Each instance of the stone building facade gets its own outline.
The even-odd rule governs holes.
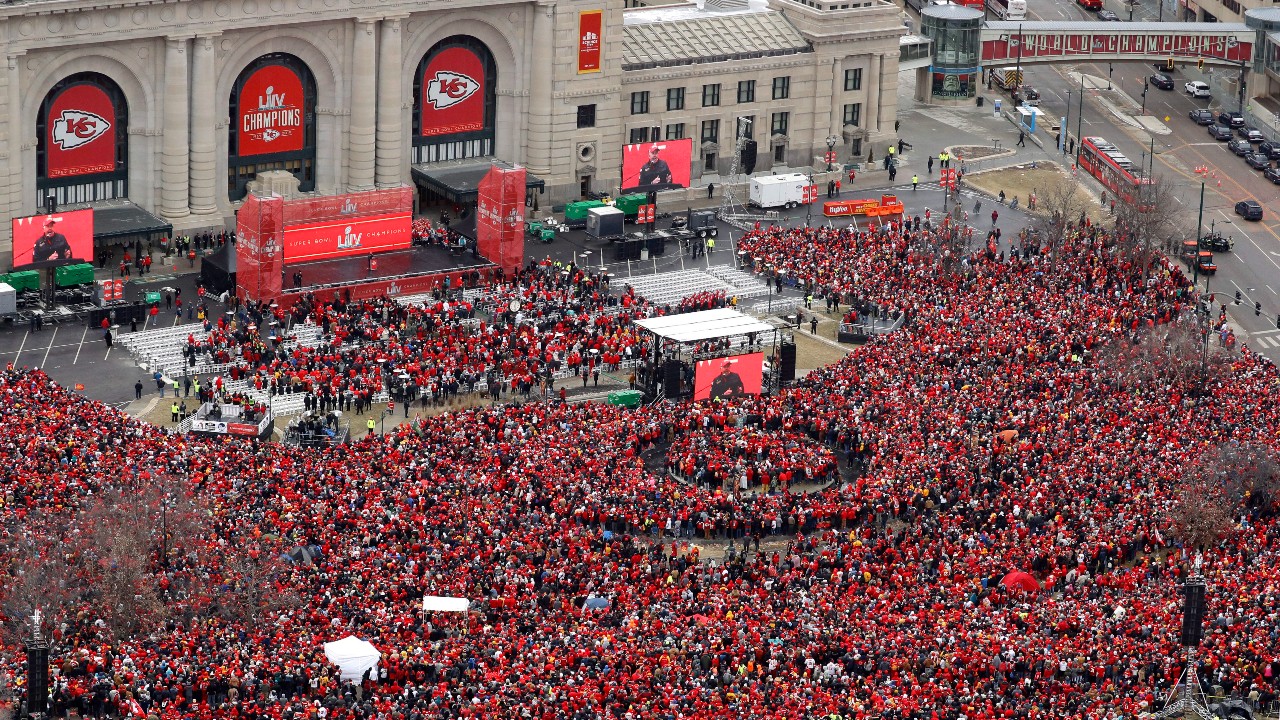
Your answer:
[[[39,212],[49,194],[63,207],[125,200],[172,223],[176,231],[224,226],[259,172],[284,170],[297,178],[296,192],[330,194],[406,184],[436,169],[497,159],[522,164],[545,183],[544,205],[577,198],[585,191],[612,191],[619,182],[622,150],[637,128],[684,124],[692,134],[710,119],[725,127],[742,115],[755,115],[762,167],[807,165],[826,149],[825,137],[838,135],[846,157],[854,140],[890,139],[897,75],[899,12],[885,0],[835,3],[773,0],[771,7],[624,8],[622,0],[541,0],[530,2],[311,0],[20,0],[0,7],[5,66],[0,74],[0,204],[10,218]],[[728,171],[723,142],[696,143],[694,178]],[[694,94],[713,82],[722,87],[722,104],[704,106]],[[666,110],[668,88],[685,87],[686,110]],[[654,32],[663,36],[659,60],[640,51]],[[652,111],[633,114],[632,97],[647,91]],[[755,98],[738,102],[738,82],[755,80]],[[766,38],[722,35],[734,28],[774,33]],[[0,257],[8,256],[8,223],[3,223]],[[773,91],[779,77],[788,77],[786,93]],[[683,32],[665,32],[669,23],[682,23]]]

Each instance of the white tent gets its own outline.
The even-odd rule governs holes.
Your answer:
[[[341,680],[360,680],[367,669],[375,677],[377,673],[377,666],[381,656],[380,651],[370,643],[353,636],[349,636],[340,640],[324,644],[325,656],[341,669]]]
[[[423,608],[424,612],[459,612],[464,613],[468,611],[470,601],[464,598],[447,597],[437,596],[425,596],[423,600]]]

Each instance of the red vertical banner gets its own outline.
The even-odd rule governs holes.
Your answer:
[[[598,10],[580,11],[579,15],[578,74],[601,72],[603,23],[603,10]]]
[[[115,156],[117,133],[115,108],[109,95],[97,84],[85,82],[69,86],[61,92],[49,107],[46,123],[46,177],[56,178],[112,172],[116,169]]]
[[[477,246],[481,255],[508,272],[518,270],[524,263],[524,216],[526,193],[526,172],[523,167],[501,168],[494,166],[479,183],[477,207]]]
[[[479,131],[485,128],[486,77],[483,60],[472,50],[458,45],[440,50],[428,63],[421,79],[421,110],[420,127],[422,136],[434,136]]]
[[[238,125],[237,137],[238,155],[241,157],[301,150],[305,143],[304,116],[307,111],[302,80],[295,71],[283,65],[273,64],[257,69],[244,83],[240,91],[236,121]]]
[[[250,193],[237,213],[236,270],[237,296],[243,299],[270,302],[281,295],[283,288],[283,247],[281,238],[283,225],[283,199],[278,197],[260,199]]]

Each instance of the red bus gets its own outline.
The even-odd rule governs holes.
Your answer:
[[[1117,198],[1132,203],[1141,188],[1154,185],[1154,181],[1144,175],[1141,167],[1137,167],[1117,148],[1102,137],[1090,136],[1082,139],[1078,161],[1080,166],[1096,178]],[[1139,210],[1145,212],[1155,208],[1149,206],[1139,206]]]

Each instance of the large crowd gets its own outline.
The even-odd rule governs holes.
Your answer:
[[[329,451],[171,435],[54,385],[41,372],[11,369],[0,378],[0,492],[5,546],[75,546],[78,529],[68,520],[93,494],[142,468],[179,475],[214,514],[207,536],[182,538],[181,562],[150,564],[164,586],[236,586],[236,560],[314,547],[314,564],[292,563],[262,581],[274,595],[299,599],[247,617],[212,613],[218,593],[184,595],[187,615],[144,633],[117,636],[98,620],[92,596],[46,610],[54,642],[54,711],[157,719],[700,718],[980,719],[1129,717],[1158,708],[1181,673],[1179,581],[1198,568],[1210,587],[1199,673],[1207,685],[1266,704],[1276,697],[1280,665],[1280,505],[1270,492],[1254,492],[1233,509],[1233,526],[1202,548],[1181,543],[1171,519],[1182,499],[1184,471],[1216,445],[1277,443],[1280,374],[1246,348],[1220,360],[1201,386],[1127,382],[1121,351],[1194,320],[1194,290],[1178,267],[1163,260],[1135,268],[1099,228],[1077,229],[1053,252],[979,250],[957,265],[937,262],[930,228],[760,230],[741,240],[746,254],[821,297],[904,312],[911,322],[773,396],[691,404],[666,401],[632,411],[599,404],[507,403],[424,419]],[[624,318],[643,299],[610,300],[598,277],[531,272],[492,292],[533,322],[462,324],[441,304],[414,311],[383,302],[354,309],[314,307],[312,320],[331,327],[329,346],[252,358],[251,371],[287,384],[357,388],[383,358],[423,379],[493,369],[528,374],[577,356],[622,354],[636,342]],[[378,674],[342,682],[321,644],[352,634],[370,641],[384,653]],[[422,595],[468,597],[473,611],[459,617],[421,613]],[[21,684],[23,660],[13,645],[0,648],[0,686]],[[811,493],[748,478],[802,471],[824,487]],[[1000,583],[1012,569],[1031,573],[1043,589],[1033,593]],[[231,331],[213,341],[215,350],[243,356],[247,340]],[[712,468],[729,482],[689,482],[675,476]],[[672,469],[646,459],[673,446]],[[358,332],[369,341],[353,351],[339,339]],[[831,471],[829,456],[847,465],[843,480]],[[0,577],[21,573],[16,556]]]

